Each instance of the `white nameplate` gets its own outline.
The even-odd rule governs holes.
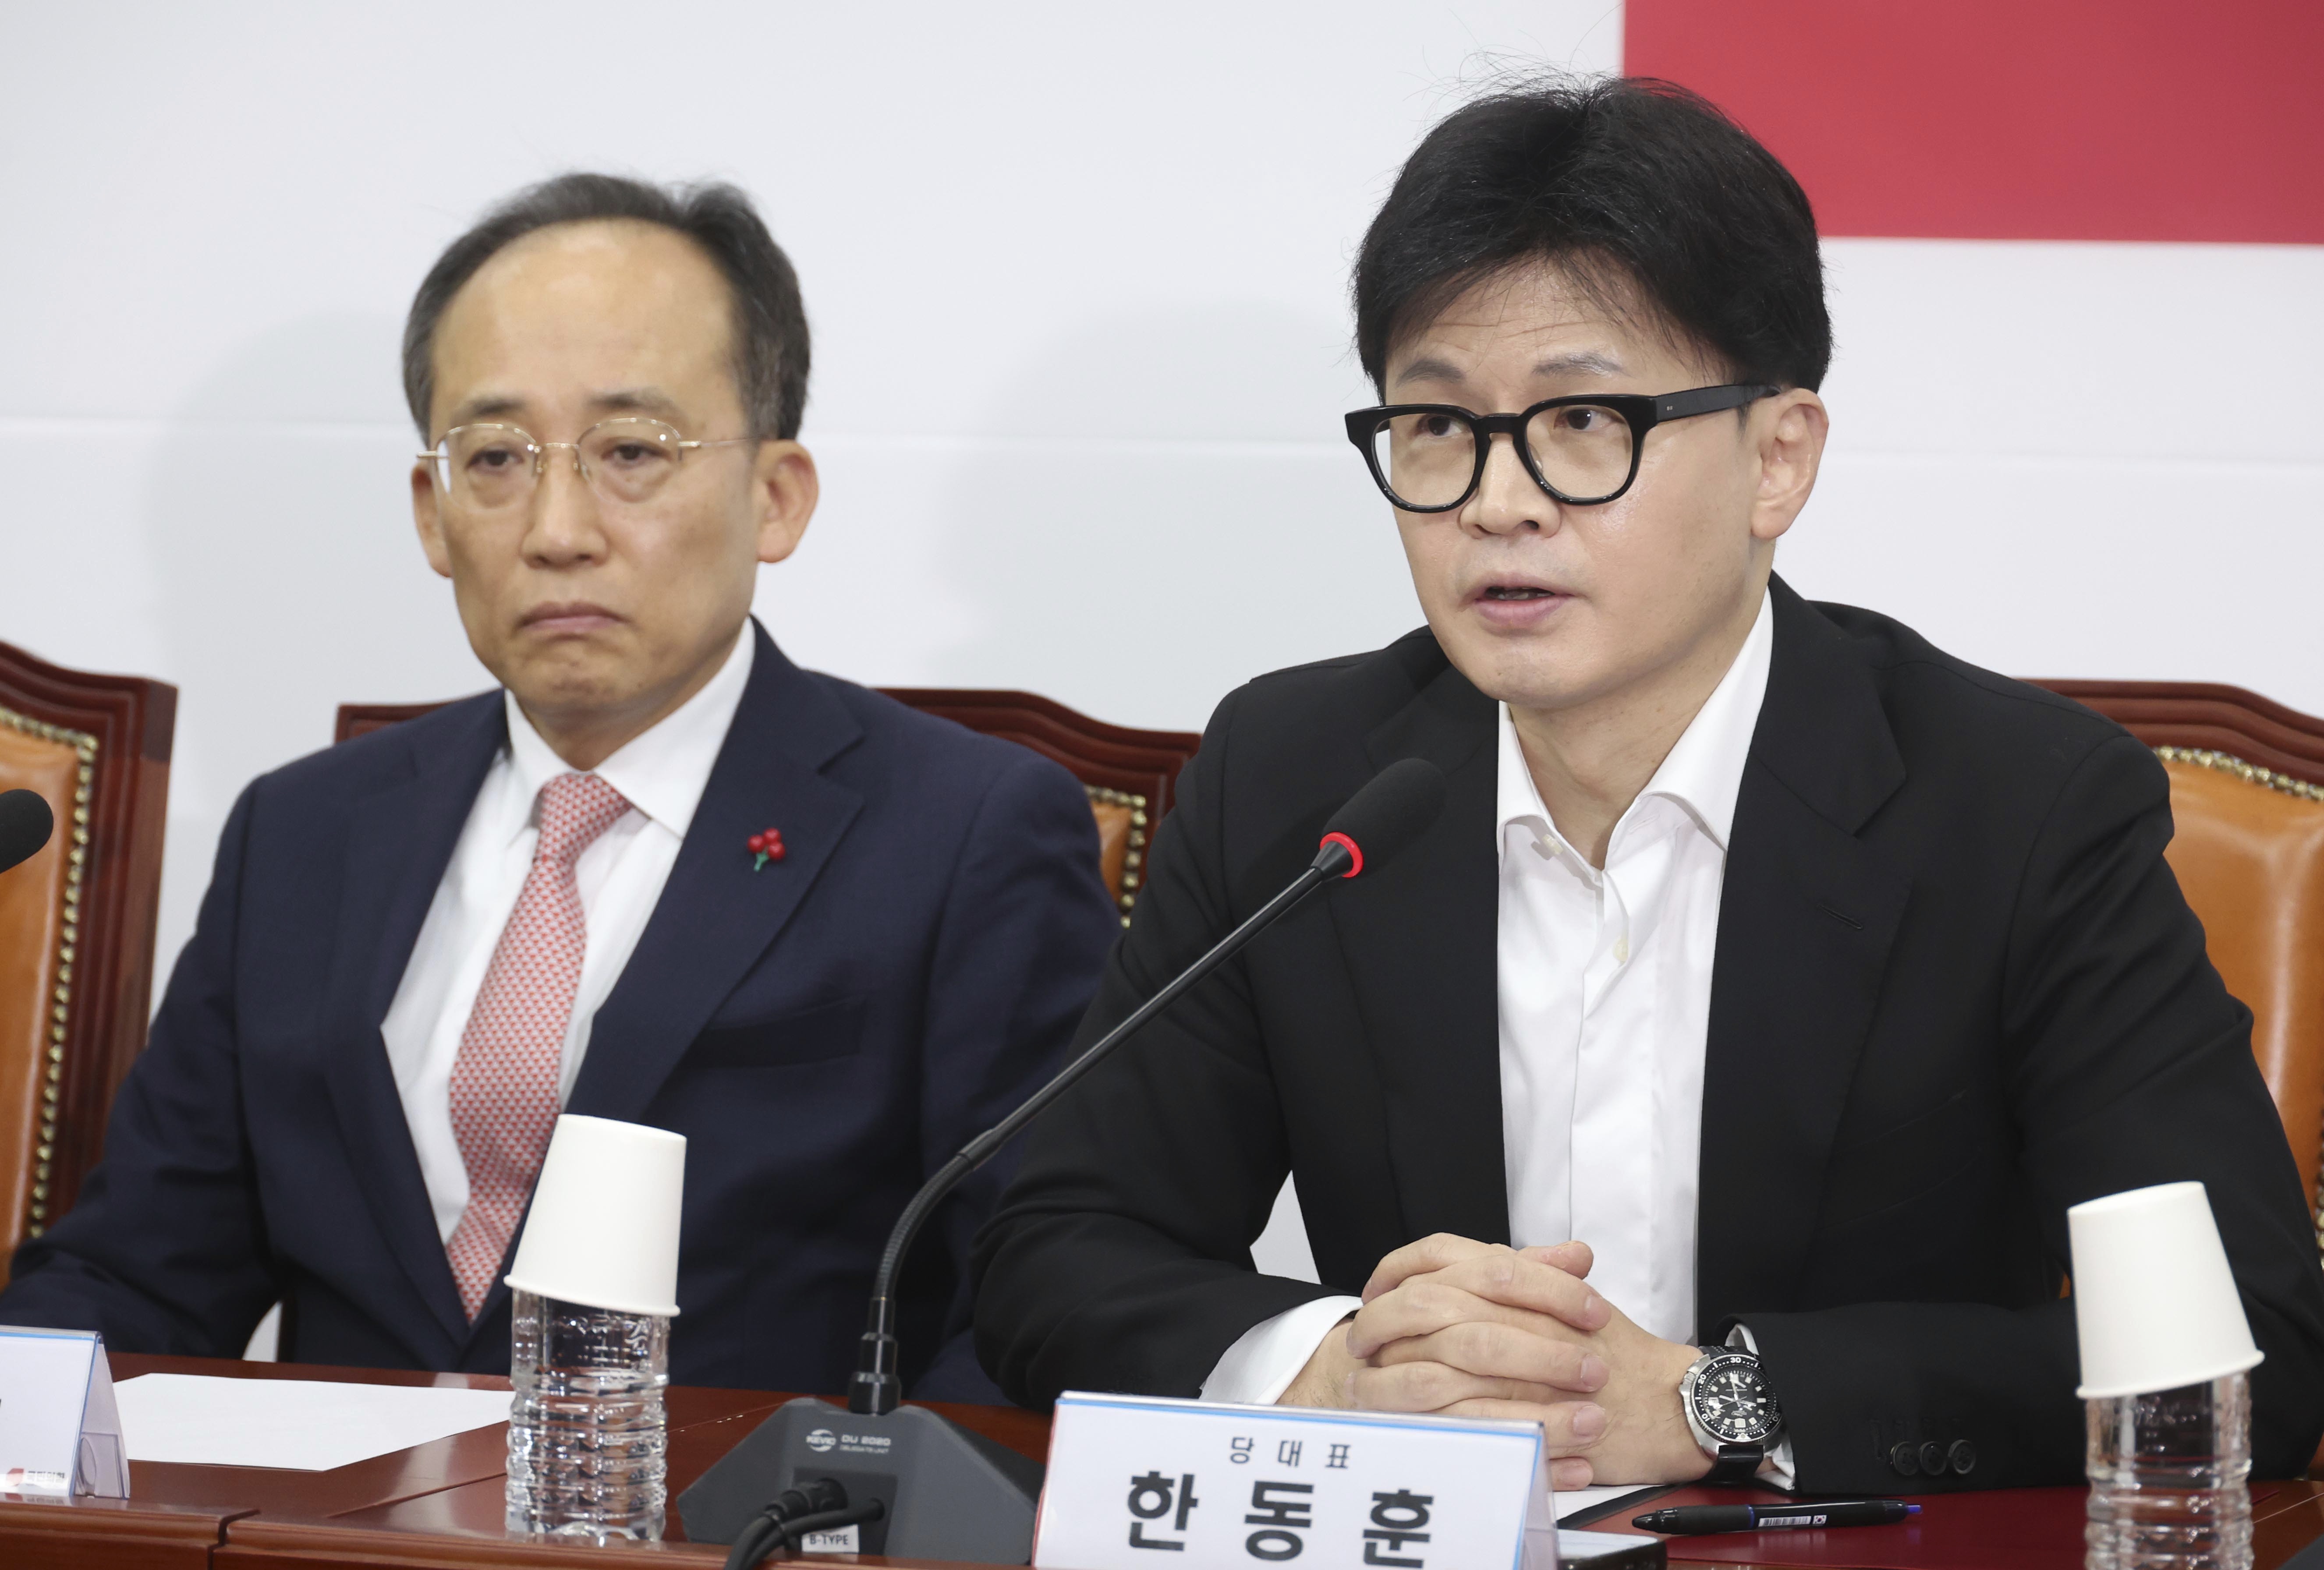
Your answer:
[[[1032,1562],[1040,1570],[1173,1570],[1296,1562],[1300,1570],[1546,1570],[1557,1562],[1541,1433],[1532,1423],[1235,1405],[1068,1392],[1057,1401]]]
[[[119,1498],[129,1497],[129,1470],[102,1337],[92,1332],[0,1327],[0,1492],[64,1496],[78,1493]]]
[[[856,1554],[860,1552],[860,1528],[854,1524],[844,1527],[809,1533],[800,1540],[799,1548],[804,1553]]]

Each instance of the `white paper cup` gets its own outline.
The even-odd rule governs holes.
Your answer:
[[[2247,1370],[2260,1361],[2202,1183],[2183,1181],[2128,1191],[2072,1206],[2068,1212],[2082,1383],[2078,1393],[2085,1399],[2124,1396],[2190,1386]]]
[[[624,1313],[676,1316],[679,1311],[675,1299],[686,1138],[663,1129],[569,1114],[558,1118],[507,1281],[514,1289],[557,1299]]]

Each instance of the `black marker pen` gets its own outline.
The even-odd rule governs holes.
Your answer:
[[[1795,1529],[1879,1525],[1903,1521],[1922,1507],[1895,1500],[1858,1500],[1834,1501],[1803,1501],[1776,1505],[1687,1506],[1653,1511],[1633,1518],[1633,1526],[1658,1533],[1685,1535],[1748,1530]]]

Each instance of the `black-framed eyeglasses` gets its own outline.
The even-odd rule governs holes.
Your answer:
[[[1508,434],[1528,474],[1548,495],[1567,505],[1596,505],[1617,500],[1635,482],[1646,433],[1658,424],[1748,405],[1782,390],[1766,384],[1728,384],[1660,395],[1622,394],[1576,395],[1546,399],[1516,414],[1480,415],[1452,404],[1399,404],[1354,410],[1345,416],[1348,437],[1363,454],[1377,485],[1398,510],[1422,513],[1450,511],[1464,505],[1480,487],[1494,435]]]

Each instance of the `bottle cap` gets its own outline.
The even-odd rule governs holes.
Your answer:
[[[2144,1393],[2201,1383],[2247,1370],[2260,1361],[2203,1186],[2200,1182],[2182,1181],[2128,1191],[2072,1206],[2068,1215],[2082,1382],[2078,1393],[2086,1399]]]
[[[564,1115],[557,1121],[507,1281],[511,1288],[560,1300],[624,1313],[674,1316],[686,1138],[665,1130],[589,1116]]]

